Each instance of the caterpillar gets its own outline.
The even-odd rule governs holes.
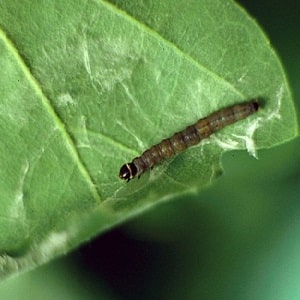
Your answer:
[[[202,140],[209,137],[210,135],[226,126],[241,120],[258,111],[259,107],[258,99],[253,99],[248,102],[237,104],[217,111],[206,117],[199,120],[195,123],[176,133],[169,138],[163,140],[142,153],[142,155],[133,159],[132,162],[124,164],[121,168],[119,174],[119,178],[128,182],[135,177],[139,177],[146,171],[153,168],[156,165],[162,161],[185,150],[189,147],[196,145]]]

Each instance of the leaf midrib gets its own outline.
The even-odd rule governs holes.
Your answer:
[[[83,177],[86,181],[89,188],[94,198],[98,203],[103,201],[102,200],[88,170],[82,160],[73,141],[73,140],[69,133],[66,129],[66,127],[61,119],[57,114],[51,104],[51,103],[44,93],[38,81],[33,75],[15,46],[11,40],[7,37],[4,31],[0,27],[0,37],[4,42],[8,49],[15,59],[19,65],[25,76],[29,82],[33,89],[41,100],[44,106],[59,130],[67,148],[71,156],[74,163],[78,168]]]

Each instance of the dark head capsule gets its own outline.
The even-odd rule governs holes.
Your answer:
[[[128,183],[129,181],[129,180],[135,177],[137,172],[137,169],[134,163],[128,163],[126,164],[125,164],[121,167],[119,175],[120,179],[127,180]]]

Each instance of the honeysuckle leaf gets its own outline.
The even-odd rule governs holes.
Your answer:
[[[273,147],[292,139],[297,133],[297,121],[290,91],[283,69],[277,56],[266,37],[258,26],[240,6],[230,0],[170,1],[44,1],[40,2],[5,0],[0,2],[0,131],[1,135],[0,152],[1,167],[0,172],[1,209],[0,220],[0,272],[2,277],[34,267],[70,250],[91,237],[165,200],[180,194],[199,190],[221,173],[220,160],[222,152],[233,149],[245,149],[255,157],[258,149]],[[263,105],[258,113],[215,134],[209,139],[173,158],[167,160],[149,172],[127,184],[118,178],[119,168],[152,145],[221,108],[257,97],[263,100]]]

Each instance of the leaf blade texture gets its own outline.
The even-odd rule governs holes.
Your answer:
[[[234,1],[155,1],[134,3],[130,1],[93,1],[85,2],[77,0],[71,3],[51,2],[35,3],[28,1],[2,1],[0,5],[0,63],[2,71],[0,84],[1,94],[1,185],[0,250],[2,254],[1,277],[33,267],[70,250],[91,237],[142,212],[152,206],[183,193],[199,190],[221,173],[220,158],[223,152],[232,149],[246,149],[255,156],[258,149],[269,148],[283,143],[295,137],[298,130],[292,98],[284,72],[276,53],[256,23]],[[265,105],[259,115],[227,128],[204,143],[165,162],[141,178],[126,185],[118,179],[120,165],[139,155],[150,146],[219,109],[255,97],[263,97]]]

